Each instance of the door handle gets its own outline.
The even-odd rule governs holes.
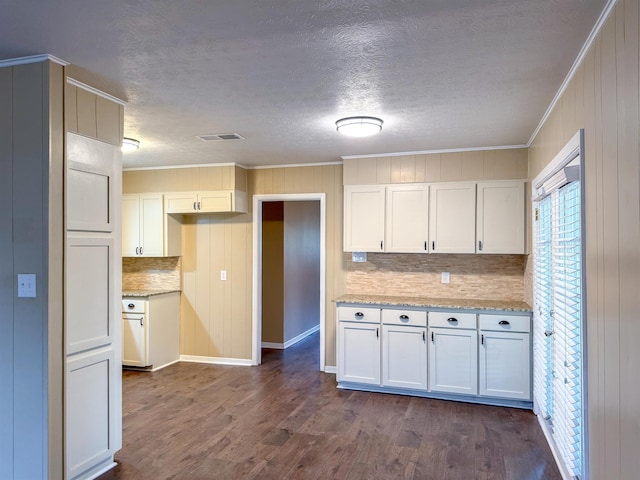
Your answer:
[[[431,332],[431,340],[433,344],[435,342],[434,338],[434,334],[435,333]]]
[[[139,247],[136,247],[136,255],[140,254],[139,253]]]
[[[377,326],[376,331],[376,335],[378,339],[379,337],[379,329]]]
[[[427,251],[427,241],[425,241],[424,244],[424,250]]]
[[[144,325],[143,321],[144,317],[141,317],[139,321],[140,321],[140,326],[142,327]]]
[[[424,330],[422,333],[423,343],[426,343],[426,334]]]
[[[432,251],[435,251],[435,241],[432,241]]]
[[[143,248],[144,247],[140,246],[140,255],[144,254],[143,253]]]
[[[483,249],[483,246],[482,241],[478,241],[479,252],[480,251],[484,250]]]
[[[197,210],[196,205],[198,204],[195,202],[194,201],[193,206],[194,211]]]
[[[380,242],[380,248],[382,252],[383,250],[383,241]]]
[[[199,201],[197,202],[198,208],[198,210],[201,210],[201,202]]]
[[[484,335],[481,335],[481,345],[484,345]]]

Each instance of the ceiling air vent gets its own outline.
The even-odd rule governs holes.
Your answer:
[[[240,140],[244,140],[244,137],[236,133],[228,133],[224,134],[210,134],[200,135],[196,137],[205,142],[216,141]]]

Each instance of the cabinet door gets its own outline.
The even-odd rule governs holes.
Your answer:
[[[481,341],[479,354],[480,366],[480,395],[512,399],[531,400],[531,385],[530,374],[531,370],[530,355],[530,334],[524,333],[481,331]]]
[[[380,329],[379,324],[369,324],[350,322],[339,322],[338,381],[366,384],[380,385]]]
[[[510,181],[508,182],[483,182],[477,184],[477,253],[508,254],[525,254],[525,186],[523,181]]]
[[[122,351],[123,357],[122,364],[129,366],[138,366],[143,367],[147,365],[147,347],[145,337],[144,315],[136,315],[123,318],[122,325]]]
[[[384,251],[385,198],[385,186],[346,186],[344,194],[344,251],[379,252]]]
[[[163,206],[163,198],[161,194],[155,194],[153,195],[140,195],[140,237],[141,255],[146,256],[163,256],[164,235]]]
[[[475,183],[447,183],[430,185],[429,216],[429,229],[430,247],[432,253],[475,253],[475,234],[476,228]]]
[[[198,193],[198,213],[208,213],[231,212],[232,208],[232,191],[213,191],[211,192],[202,192]]]
[[[383,341],[382,366],[382,385],[391,387],[408,388],[418,390],[427,390],[427,355],[426,328],[391,325],[383,325],[382,335]]]
[[[428,185],[394,185],[387,187],[386,196],[385,252],[418,253],[426,253],[428,249]]]
[[[141,245],[140,236],[140,196],[136,194],[134,195],[123,195],[122,202],[122,256],[129,257],[137,256]]]
[[[429,387],[431,392],[440,392],[476,395],[478,391],[477,384],[478,371],[477,348],[477,331],[469,330],[438,328],[430,328],[429,332],[431,343],[429,357]]]
[[[180,192],[178,193],[169,193],[164,195],[165,209],[165,213],[170,214],[193,213],[197,212],[197,192]]]

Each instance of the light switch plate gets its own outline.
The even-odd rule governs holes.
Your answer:
[[[352,262],[355,263],[363,263],[367,261],[367,253],[365,252],[352,252]]]
[[[227,271],[225,270],[221,270],[220,273],[220,280],[222,281],[226,281],[227,279]]]
[[[450,272],[442,272],[442,283],[445,284],[449,284],[450,282]]]
[[[36,298],[36,274],[18,274],[18,297],[23,298]]]

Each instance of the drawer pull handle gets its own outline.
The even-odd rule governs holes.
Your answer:
[[[452,324],[456,324],[458,323],[458,319],[454,318],[455,317],[451,317],[447,319],[447,322],[454,323]]]
[[[505,320],[502,320],[497,323],[500,325],[510,325],[510,322]]]
[[[358,313],[355,313],[355,317],[359,319],[362,319],[364,317],[364,313],[360,312],[356,312]]]
[[[399,318],[403,321],[407,321],[409,320],[409,316],[404,314],[401,314]]]
[[[135,306],[135,304],[133,303],[129,303],[128,306],[128,308],[134,308]]]

